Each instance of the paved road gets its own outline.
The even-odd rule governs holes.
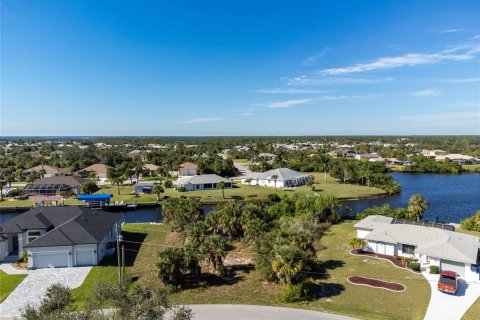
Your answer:
[[[354,318],[320,312],[298,309],[277,307],[250,305],[189,305],[195,315],[194,320],[222,320],[226,319],[231,320],[311,320],[354,320]]]
[[[480,295],[480,282],[471,283],[467,283],[463,280],[460,280],[459,288],[456,295],[445,294],[437,290],[438,275],[433,275],[422,271],[422,275],[428,280],[431,287],[431,299],[424,320],[460,320],[464,314]]]
[[[0,318],[11,316],[19,315],[19,310],[24,308],[28,303],[35,304],[39,303],[44,295],[48,287],[56,283],[60,283],[71,288],[75,288],[81,285],[90,271],[92,267],[77,267],[73,268],[48,268],[28,271],[28,275],[0,305]]]
[[[247,166],[243,164],[236,162],[234,162],[234,166],[236,167],[240,174],[232,179],[240,179],[246,176],[251,173],[252,173],[251,170],[249,170]]]

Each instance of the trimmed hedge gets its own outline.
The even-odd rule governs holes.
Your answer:
[[[440,269],[439,266],[430,266],[430,274],[438,274],[440,273]]]

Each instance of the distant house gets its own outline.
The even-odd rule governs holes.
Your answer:
[[[35,208],[13,218],[0,226],[0,261],[10,254],[26,251],[28,255],[28,268],[32,269],[52,267],[69,267],[97,265],[107,255],[113,254],[115,250],[115,226],[123,221],[123,214],[114,212],[92,210],[75,206],[62,206],[60,207],[41,207]]]
[[[102,181],[106,180],[107,176],[107,172],[109,168],[113,168],[112,167],[104,164],[98,163],[87,167],[81,170],[77,171],[77,174],[83,177],[88,177],[90,172],[94,172],[97,178]]]
[[[258,154],[258,158],[260,158],[266,160],[274,160],[276,157],[276,155],[271,153],[260,153]]]
[[[178,168],[178,175],[179,177],[188,176],[194,176],[198,174],[198,165],[195,164],[190,162],[186,162],[181,164],[180,164]]]
[[[304,174],[288,168],[282,168],[278,169],[274,169],[267,171],[263,173],[252,173],[242,178],[241,182],[244,184],[273,187],[283,188],[286,187],[296,187],[303,186],[307,183],[310,178],[310,175]]]
[[[354,157],[355,159],[360,160],[366,160],[370,162],[372,162],[383,161],[384,159],[380,157],[377,153],[368,153],[364,154],[356,154]]]
[[[142,160],[142,161],[146,161],[147,159],[148,152],[139,150],[134,150],[128,153],[128,155],[129,157],[134,158],[138,158]]]
[[[393,218],[377,215],[371,215],[360,221],[354,226],[357,230],[357,237],[367,240],[368,243],[364,250],[384,255],[414,258],[418,259],[422,267],[426,269],[430,266],[439,266],[441,270],[446,270],[453,271],[465,278],[466,281],[479,281],[479,276],[477,265],[479,258],[479,238],[477,237],[425,225],[403,224],[394,223]]]
[[[460,154],[447,154],[445,155],[440,155],[435,157],[436,162],[437,161],[449,161],[457,163],[463,165],[475,164],[478,160],[474,157]]]
[[[423,149],[421,152],[421,153],[424,157],[433,158],[437,157],[438,156],[444,156],[448,153],[446,151],[442,150],[431,150]]]
[[[55,167],[48,165],[39,165],[25,170],[22,172],[26,175],[31,175],[36,173],[41,175],[45,178],[56,176],[62,176],[67,175],[69,169],[65,168],[61,168]]]
[[[135,194],[151,194],[153,191],[153,183],[139,183],[135,184]]]
[[[146,164],[143,166],[143,170],[147,172],[150,176],[155,175],[157,171],[157,170],[161,167],[154,164]]]
[[[232,182],[229,180],[215,174],[208,174],[204,175],[187,176],[183,177],[174,182],[174,184],[180,187],[184,187],[186,192],[187,191],[202,190],[206,190],[217,189],[217,185],[221,182],[225,183],[225,188],[232,188]]]
[[[81,186],[89,180],[80,177],[66,176],[54,176],[46,178],[39,179],[27,185],[22,191],[22,195],[27,195],[27,196],[40,194],[41,195],[55,195],[61,192],[70,192],[77,195],[80,194]]]

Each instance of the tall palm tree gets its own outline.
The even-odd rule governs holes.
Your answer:
[[[3,200],[3,189],[6,185],[6,182],[4,180],[0,180],[0,200]]]
[[[120,190],[119,186],[123,181],[123,177],[119,175],[118,175],[113,178],[112,182],[117,185],[117,194],[120,195]]]
[[[153,191],[157,196],[157,201],[160,201],[160,194],[165,192],[165,191],[161,184],[159,183],[155,183],[153,187]]]
[[[277,193],[277,183],[278,175],[275,174],[271,176],[271,179],[275,180],[274,181],[275,190]]]
[[[222,198],[225,199],[224,191],[225,187],[225,182],[221,181],[222,182],[217,183],[217,189],[221,189],[222,193]]]
[[[409,200],[407,209],[410,214],[411,218],[417,220],[415,221],[420,221],[423,217],[423,213],[428,209],[429,205],[428,201],[426,199],[423,195],[419,194],[416,194],[411,196]]]
[[[280,282],[287,284],[291,284],[300,274],[305,267],[304,258],[302,252],[297,248],[293,246],[288,245],[284,245],[276,249],[274,258],[272,262],[272,269],[275,273]]]

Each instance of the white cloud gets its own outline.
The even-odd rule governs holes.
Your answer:
[[[474,35],[476,36],[471,37],[471,39],[480,39],[480,34],[478,35]]]
[[[440,91],[436,89],[424,89],[426,90],[422,90],[411,93],[412,96],[419,97],[432,97],[437,96],[441,94],[441,91]]]
[[[318,74],[315,74],[311,76],[304,75],[296,77],[290,78],[283,78],[282,80],[286,81],[287,85],[293,86],[300,85],[320,85],[353,84],[363,84],[380,83],[392,81],[395,79],[393,78],[382,78],[350,77],[328,77],[318,76]]]
[[[251,116],[255,114],[251,112],[244,112],[246,113],[241,113],[240,116]]]
[[[324,93],[327,91],[323,90],[306,89],[286,88],[274,88],[270,89],[261,89],[254,91],[258,93],[277,94],[305,94],[320,93]]]
[[[296,100],[291,100],[275,102],[269,102],[267,105],[268,108],[288,108],[297,105],[305,104],[310,102],[313,100],[309,99],[300,99]]]
[[[440,33],[452,33],[459,32],[465,30],[462,28],[451,28],[453,29],[448,29],[440,31]]]
[[[325,48],[321,51],[318,53],[307,58],[302,64],[305,66],[310,66],[314,65],[317,61],[318,60],[326,55],[330,49],[329,47]]]
[[[188,120],[182,121],[180,123],[190,124],[195,123],[208,122],[219,121],[223,120],[223,118],[213,117],[207,117],[203,118],[196,118]]]
[[[348,95],[328,96],[324,96],[313,98],[306,99],[292,100],[273,102],[266,103],[266,107],[271,108],[288,108],[293,106],[305,104],[318,101],[326,101],[345,100],[347,99],[352,100],[369,99],[383,96],[383,94],[373,94],[369,95],[354,95],[350,96]]]
[[[476,77],[478,78],[460,78],[442,79],[434,79],[439,82],[450,83],[454,84],[457,83],[461,84],[464,83],[471,83],[480,82],[480,77]]]
[[[382,70],[421,65],[439,63],[445,61],[464,61],[474,59],[480,50],[480,46],[461,46],[459,47],[455,47],[435,53],[431,53],[427,54],[423,53],[411,53],[400,56],[392,57],[383,57],[369,63],[358,64],[351,66],[336,68],[330,68],[319,71],[319,75],[339,75],[355,73],[360,73],[377,70]]]

